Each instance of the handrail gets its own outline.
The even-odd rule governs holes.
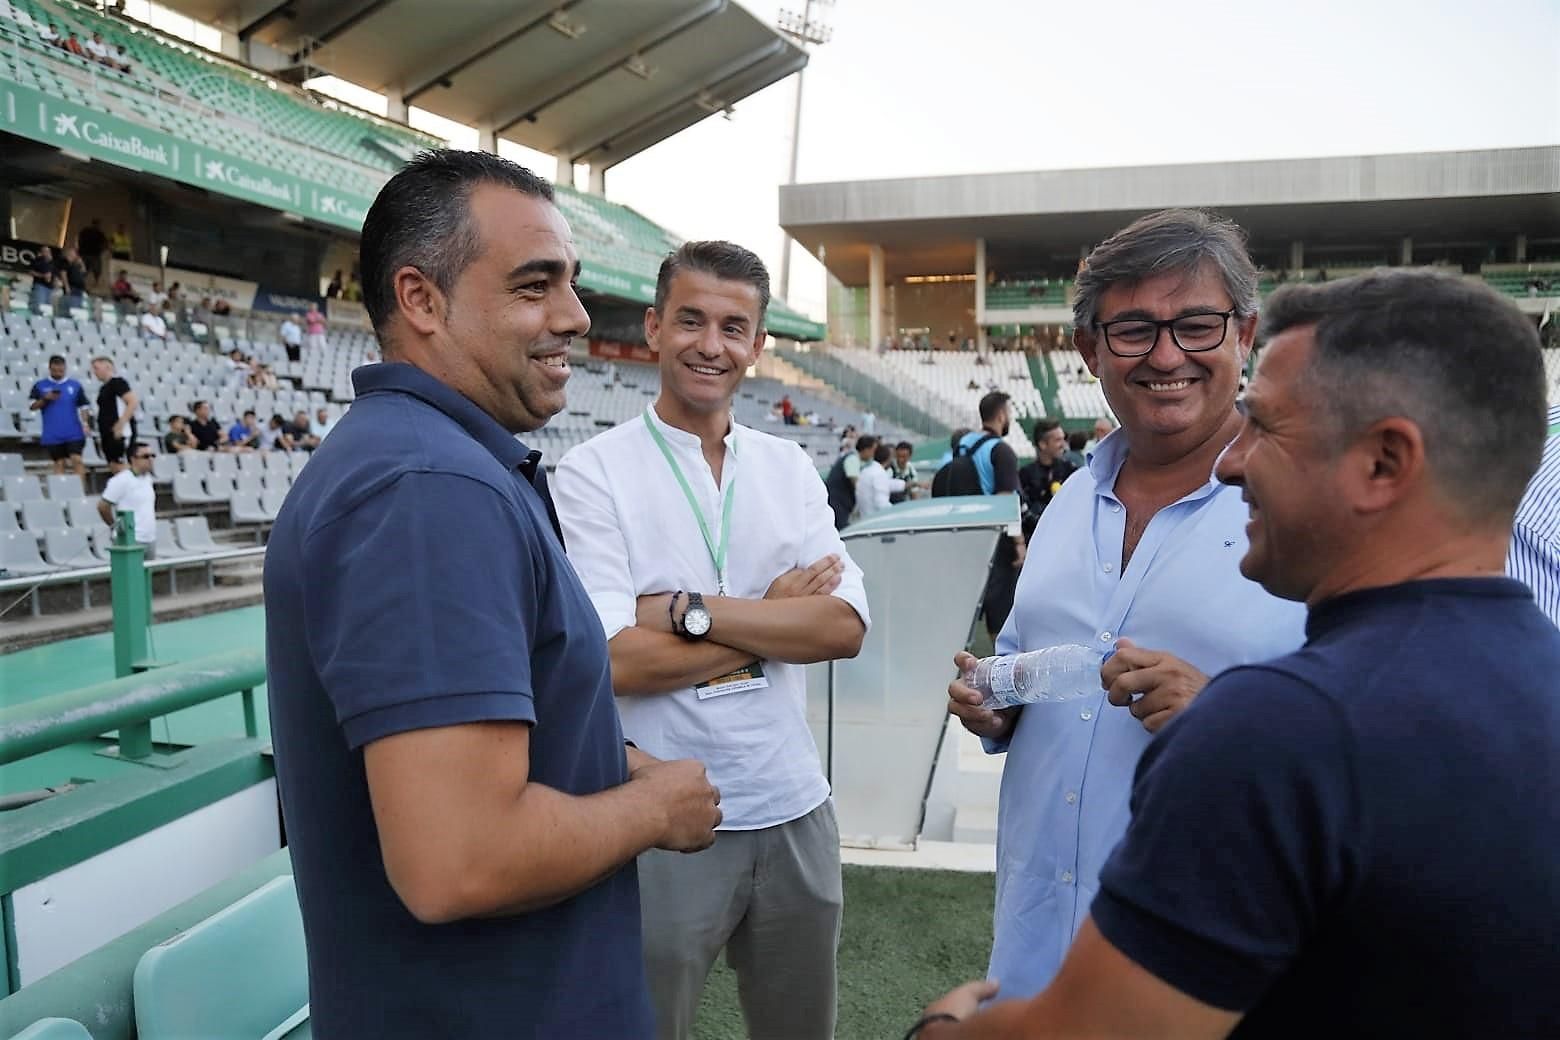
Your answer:
[[[106,564],[95,564],[90,566],[9,578],[0,578],[0,593],[101,579],[110,576],[110,567]],[[264,555],[266,546],[255,546],[155,559],[144,564],[147,570],[156,571],[230,561]]]
[[[216,654],[40,698],[0,710],[0,766],[118,729],[149,723],[150,719],[238,692],[250,694],[266,681],[264,650],[244,649]],[[252,728],[253,706],[246,703],[246,728]]]

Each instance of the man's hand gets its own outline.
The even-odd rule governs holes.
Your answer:
[[[675,630],[672,624],[670,611],[673,601],[673,593],[640,595],[636,602],[636,627],[649,631],[674,634]],[[686,609],[687,596],[685,592],[678,600],[677,605],[680,610]]]
[[[1130,708],[1131,714],[1140,720],[1147,731],[1153,734],[1178,713],[1186,708],[1208,683],[1209,678],[1187,662],[1167,653],[1137,647],[1128,639],[1117,640],[1116,651],[1101,667],[1101,682],[1111,704]]]
[[[982,706],[983,697],[979,691],[963,682],[962,676],[979,661],[974,655],[962,651],[955,655],[954,662],[959,674],[948,686],[949,713],[957,717],[968,731],[980,737],[997,741],[1004,740],[1010,735],[1015,724],[1018,708],[989,709]]]
[[[654,757],[634,746],[625,744],[625,748],[627,764],[631,780],[638,770],[646,766],[661,762],[659,758]]]
[[[999,986],[995,980],[981,980],[966,983],[951,991],[925,1009],[925,1017],[943,1014],[951,1015],[962,1022],[977,1012],[981,1004],[997,995]],[[921,1036],[931,1037],[937,1035],[937,1025],[931,1025],[922,1030]]]
[[[776,578],[766,591],[764,599],[773,599],[831,594],[840,584],[844,569],[844,562],[837,555],[829,554],[805,568],[794,568]]]
[[[656,848],[684,852],[698,852],[714,844],[715,832],[723,817],[719,807],[719,791],[708,782],[704,765],[693,759],[672,761],[657,761],[644,764],[634,770],[629,782],[641,785],[663,818],[662,832],[656,843]]]

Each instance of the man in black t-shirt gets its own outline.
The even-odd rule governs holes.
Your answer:
[[[1263,360],[1245,398],[1245,424],[1216,464],[1217,479],[1241,488],[1251,514],[1241,572],[1275,595],[1308,604],[1307,644],[1297,653],[1221,673],[1142,755],[1132,791],[1132,823],[1100,875],[1100,890],[1056,980],[1033,1001],[1000,1004],[964,1023],[998,985],[973,982],[931,1006],[921,1038],[1093,1036],[1121,1037],[1560,1037],[1560,830],[1554,813],[1560,802],[1560,636],[1523,585],[1502,575],[1515,510],[1539,461],[1546,430],[1546,378],[1533,322],[1484,284],[1420,270],[1397,270],[1327,283],[1288,285],[1266,301]],[[1112,704],[1131,705],[1134,690],[1117,655],[1101,670]],[[1500,379],[1468,379],[1474,369],[1500,373]]]
[[[1036,460],[1019,470],[1020,492],[1024,507],[1023,522],[1023,535],[1027,545],[1040,517],[1056,492],[1076,468],[1066,457],[1067,441],[1058,421],[1046,418],[1038,420],[1032,433],[1032,439],[1036,452]]]
[[[195,438],[198,449],[204,451],[220,451],[227,443],[227,435],[213,415],[210,403],[204,400],[194,402],[192,409],[194,417],[190,424],[190,430]]]
[[[51,312],[52,296],[54,286],[56,282],[55,259],[52,249],[46,245],[40,247],[29,264],[29,272],[32,277],[29,299],[29,309],[36,314],[46,314]]]
[[[964,436],[958,445],[973,459],[980,481],[982,493],[989,495],[1018,493],[1020,489],[1016,452],[1005,440],[1012,426],[1011,396],[999,391],[992,391],[981,398],[978,408],[983,427]],[[1000,539],[992,561],[982,602],[982,610],[988,632],[995,640],[1012,610],[1017,581],[1024,561],[1025,545],[1021,531],[1014,531],[1011,536]]]
[[[114,474],[125,468],[128,451],[136,442],[137,430],[135,419],[138,408],[138,398],[125,378],[116,374],[116,366],[112,359],[100,356],[93,359],[91,365],[94,376],[101,383],[97,397],[97,425],[103,456]]]

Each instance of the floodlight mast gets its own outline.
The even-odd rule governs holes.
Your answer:
[[[783,8],[777,15],[777,28],[805,51],[811,45],[821,45],[828,42],[832,36],[832,27],[825,22],[823,9],[833,6],[834,0],[807,0],[801,14]],[[804,67],[795,74],[796,83],[787,184],[794,184],[797,178],[802,107]],[[778,293],[781,299],[788,299],[791,252],[793,241],[782,229],[782,246]]]

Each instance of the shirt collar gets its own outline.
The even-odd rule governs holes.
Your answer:
[[[351,373],[354,389],[359,396],[375,393],[403,393],[423,401],[450,417],[509,470],[519,469],[534,484],[542,455],[541,451],[531,450],[490,416],[462,394],[413,365],[397,362],[380,362],[359,367]]]
[[[648,406],[646,411],[655,427],[669,443],[684,449],[699,451],[702,447],[702,442],[698,435],[670,425],[661,418],[653,404]],[[734,416],[728,415],[729,430],[723,441],[727,448],[734,453],[738,427]]]
[[[1111,498],[1115,498],[1114,487],[1121,468],[1125,461],[1128,453],[1126,437],[1119,428],[1101,440],[1087,457],[1086,465],[1096,482],[1096,494]],[[1185,496],[1179,501],[1195,501],[1215,493],[1222,486],[1214,477],[1211,469],[1207,480],[1202,486]]]

